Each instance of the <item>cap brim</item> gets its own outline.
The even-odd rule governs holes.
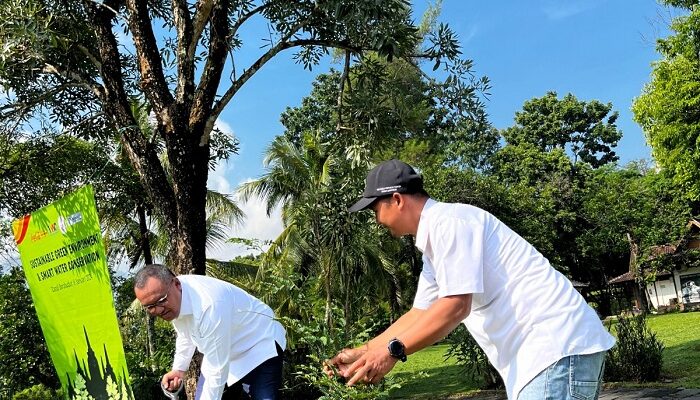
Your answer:
[[[355,212],[360,211],[366,209],[371,206],[374,201],[377,200],[377,197],[363,197],[348,209],[349,212]]]

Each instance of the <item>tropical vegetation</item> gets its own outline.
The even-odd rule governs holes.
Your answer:
[[[652,79],[635,103],[634,112],[652,147],[655,160],[619,165],[616,147],[621,137],[614,104],[551,91],[525,101],[510,127],[499,130],[490,123],[485,107],[491,85],[487,77],[478,76],[450,28],[437,22],[440,5],[429,8],[420,24],[410,22],[410,3],[404,0],[252,1],[102,1],[7,0],[0,7],[0,217],[4,229],[9,221],[55,200],[87,182],[94,186],[111,270],[124,265],[132,271],[155,261],[167,262],[177,273],[205,273],[236,283],[273,307],[289,332],[284,398],[388,398],[414,377],[396,373],[379,385],[351,388],[321,374],[318,365],[340,347],[356,345],[377,333],[410,308],[422,263],[410,237],[395,239],[374,223],[371,213],[347,213],[347,207],[362,190],[367,169],[379,161],[397,157],[420,169],[432,198],[474,204],[492,213],[533,244],[568,278],[587,284],[587,299],[603,317],[620,312],[607,281],[630,269],[630,252],[681,239],[687,220],[698,214],[695,114],[699,39],[695,2],[664,0],[666,4],[687,8],[689,13],[673,22],[674,36],[659,41],[660,60],[654,67]],[[250,79],[287,48],[297,52],[295,58],[309,70],[330,52],[337,67],[316,76],[308,95],[280,116],[284,131],[267,145],[264,174],[229,193],[216,193],[205,186],[210,171],[218,162],[236,156],[240,142],[217,127],[217,118]],[[0,237],[0,359],[16,361],[0,364],[0,398],[51,397],[58,386],[10,236]],[[174,334],[168,324],[148,318],[133,300],[133,283],[129,276],[113,275],[115,302],[135,395],[140,399],[159,398],[158,378],[169,367]],[[237,201],[262,201],[268,213],[280,207],[284,231],[270,243],[253,238],[228,238],[226,229],[245,218]],[[448,353],[462,374],[481,387],[497,387],[501,382],[466,330],[452,333]],[[270,40],[253,63],[242,67],[234,63],[245,47],[238,30],[257,17],[270,25]],[[226,241],[246,244],[258,250],[231,260],[208,259],[206,250]],[[667,342],[664,349],[650,342],[667,364],[675,362],[679,347]],[[645,327],[627,333],[645,335]]]

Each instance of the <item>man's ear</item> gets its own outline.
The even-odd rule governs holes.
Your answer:
[[[392,199],[396,204],[398,208],[402,207],[404,203],[402,194],[396,192],[392,194]]]

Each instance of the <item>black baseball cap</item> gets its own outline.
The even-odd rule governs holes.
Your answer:
[[[423,178],[411,166],[399,160],[393,160],[385,161],[381,163],[368,172],[366,179],[365,187],[362,198],[349,208],[350,213],[363,210],[371,206],[377,199],[397,193],[411,194],[416,193],[425,193],[423,186]]]

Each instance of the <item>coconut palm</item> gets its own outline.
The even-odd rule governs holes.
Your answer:
[[[391,276],[394,271],[389,258],[381,249],[372,225],[366,222],[367,215],[349,215],[346,210],[349,199],[345,187],[351,185],[353,172],[348,164],[331,154],[329,144],[322,142],[320,134],[306,132],[297,145],[284,136],[276,137],[267,150],[264,162],[268,172],[258,179],[244,184],[238,190],[240,198],[246,201],[256,196],[264,201],[269,215],[277,206],[281,206],[284,230],[273,242],[265,255],[263,265],[275,265],[277,269],[285,269],[299,275],[302,283],[313,282],[320,286],[325,298],[325,319],[328,326],[332,326],[332,307],[336,295],[343,304],[346,321],[351,317],[353,300],[361,293],[386,294],[392,286],[388,282],[397,282]]]

